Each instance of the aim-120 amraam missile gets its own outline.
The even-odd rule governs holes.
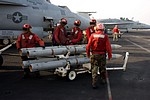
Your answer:
[[[27,64],[28,63],[29,63],[29,61],[24,61],[24,65],[26,62],[27,65],[30,65],[30,67],[29,67],[31,72],[37,71],[46,70],[54,69],[60,67],[65,67],[69,62],[70,66],[74,66],[81,65],[86,63],[90,63],[90,59],[86,57],[81,57],[83,58],[77,57],[69,57],[71,58],[64,59],[53,61],[49,61],[45,60],[45,62],[41,61],[40,60],[35,62],[36,61],[32,62],[31,61],[30,64]],[[113,54],[112,57],[114,59],[116,59],[122,56],[123,55],[117,54]],[[25,66],[28,67],[25,65],[23,66]]]
[[[56,46],[50,47],[46,47],[45,49],[39,48],[41,47],[33,48],[28,48],[30,49],[26,48],[21,49],[21,54],[19,55],[26,55],[30,58],[36,57],[39,56],[53,56],[63,54],[68,54],[66,53],[70,52],[70,54],[78,54],[84,52],[86,52],[86,45],[72,45],[68,46],[59,46],[61,47]],[[122,46],[115,44],[113,44],[111,45],[112,49],[116,49],[121,47]]]
[[[68,63],[68,61],[71,66],[75,66],[86,63],[90,62],[90,59],[86,57],[82,58],[72,58],[74,59],[71,58],[54,61],[51,61],[47,62],[37,63],[31,64],[29,68],[31,72],[45,70],[55,69],[59,67],[65,67]]]
[[[86,48],[84,47],[80,47],[70,46],[68,47],[58,48],[54,48],[43,50],[31,50],[27,51],[27,57],[30,58],[36,57],[40,56],[38,57],[43,56],[53,56],[57,55],[66,54],[69,52],[71,54],[79,54],[83,52],[86,52]]]
[[[64,55],[57,55],[56,57],[40,58],[34,60],[27,60],[27,61],[23,61],[22,68],[28,68],[30,66],[30,64],[33,64],[33,63],[42,63],[42,62],[56,61],[56,60],[58,61],[58,60],[61,60],[61,59],[67,59],[67,58],[65,58],[65,56]],[[81,58],[81,57],[85,57],[85,55],[75,55],[75,56],[69,56],[69,58]],[[60,56],[62,56],[60,57]],[[61,57],[62,57],[62,58]]]
[[[20,51],[20,56],[25,56],[29,50],[30,51],[43,50],[43,48],[41,47],[36,47],[32,48],[22,48]],[[76,47],[85,47],[87,45],[67,45],[65,46],[49,46],[45,47],[44,51],[45,50],[50,49],[60,48],[64,48],[73,47],[71,46]]]

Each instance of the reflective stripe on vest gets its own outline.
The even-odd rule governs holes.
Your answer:
[[[29,38],[31,40],[33,36],[34,35],[30,35]]]
[[[34,35],[30,35],[29,38],[31,40],[33,36]],[[26,36],[22,35],[22,39],[25,39],[25,37]]]
[[[60,29],[63,34],[64,32],[64,30],[62,29]]]
[[[90,31],[92,34],[94,32],[91,28]]]
[[[94,34],[93,37],[96,38],[104,38],[106,36],[104,35],[98,34]]]
[[[76,35],[78,32],[78,30],[76,30],[75,33]]]
[[[26,36],[22,35],[22,39],[25,39],[25,37]]]

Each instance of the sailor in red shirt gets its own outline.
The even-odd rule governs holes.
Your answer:
[[[100,74],[102,82],[105,83],[106,83],[106,53],[108,53],[108,59],[110,60],[112,57],[112,51],[110,42],[107,34],[104,33],[104,25],[102,24],[97,24],[96,27],[96,32],[91,35],[90,37],[87,45],[86,48],[87,57],[89,58],[90,56],[90,51],[92,54],[90,59],[91,63],[92,77],[92,84],[93,88],[94,88],[98,87],[96,86],[97,80],[97,74],[98,70],[99,70],[101,74]]]
[[[119,30],[117,25],[115,25],[115,27],[113,29],[113,41],[118,41]]]
[[[64,45],[68,44],[68,40],[69,40],[66,32],[65,25],[67,24],[67,20],[64,18],[63,17],[60,21],[60,25],[57,26],[54,31],[54,39],[56,43],[56,45]]]
[[[23,27],[24,32],[21,34],[20,35],[17,40],[16,45],[18,50],[22,48],[31,48],[36,47],[36,43],[38,43],[41,47],[45,48],[43,47],[45,46],[43,41],[38,37],[39,36],[35,34],[30,31],[30,30],[32,27],[28,24],[24,24]]]
[[[23,31],[25,31],[21,34],[19,36],[16,42],[16,46],[18,50],[18,51],[22,48],[31,48],[36,47],[37,42],[42,48],[43,46],[43,50],[45,48],[45,44],[44,43],[36,34],[32,33],[30,29],[33,28],[28,24],[24,24],[23,27]],[[29,68],[24,68],[24,78],[28,78],[29,76],[29,72],[30,72]],[[31,58],[27,58],[27,56],[21,56],[22,60],[23,61],[28,60]],[[39,72],[35,72],[36,75],[39,76]]]
[[[70,37],[69,44],[74,44],[72,45],[77,44],[81,44],[82,40],[81,42],[82,38],[82,30],[78,27],[81,25],[81,21],[79,20],[78,20],[74,21],[74,23],[75,27],[72,28],[71,33],[69,39]]]
[[[95,19],[91,19],[90,22],[90,26],[86,29],[86,33],[87,41],[87,43],[89,39],[91,35],[91,34],[95,32],[94,28],[96,24],[96,20]]]

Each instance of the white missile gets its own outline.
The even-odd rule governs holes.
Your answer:
[[[90,59],[85,57],[83,58],[73,58],[65,59],[54,61],[45,62],[39,63],[35,63],[31,64],[29,68],[31,72],[37,71],[46,70],[54,69],[60,67],[65,67],[68,63],[68,61],[70,65],[73,66],[81,64],[88,63],[90,62]]]
[[[86,51],[85,47],[78,47],[71,46],[64,48],[65,47],[61,48],[53,48],[40,51],[42,50],[32,50],[27,52],[27,57],[32,58],[32,57],[45,56],[53,56],[63,54],[67,54],[69,52],[71,54],[78,54]]]
[[[26,55],[27,51],[31,51],[34,50],[32,51],[37,50],[42,50],[44,49],[41,47],[36,47],[32,48],[23,48],[20,50],[20,54],[21,56]],[[49,49],[60,48],[73,47],[71,46],[78,47],[85,47],[87,45],[68,45],[64,46],[50,46],[44,47],[46,48],[44,50]]]
[[[42,59],[31,60],[23,61],[22,65],[23,63],[22,68],[25,69],[23,68],[27,68],[31,65],[30,64],[34,63],[38,63],[45,62],[58,60],[58,58],[40,58]]]
[[[35,63],[30,64],[30,67],[29,68],[31,72],[37,71],[46,70],[54,69],[60,67],[65,67],[68,63],[68,61],[70,65],[73,66],[80,65],[81,64],[90,63],[90,59],[86,57],[82,57],[84,58],[73,58],[65,59],[54,61],[43,62]],[[123,55],[117,54],[113,54],[112,57],[113,58],[115,59],[120,57]]]
[[[116,44],[111,44],[112,49],[117,49],[123,46]]]
[[[27,55],[29,58],[41,56],[53,56],[63,54],[68,54],[66,53],[70,52],[70,54],[76,54],[84,52],[86,52],[86,46],[84,45],[80,46],[68,46],[59,48],[55,47],[57,48],[53,48],[42,50],[36,50],[38,49],[33,50],[29,50],[27,51]],[[119,45],[112,45],[113,48],[118,48],[122,46]]]
[[[43,50],[43,48],[41,47],[35,47],[33,48],[22,48],[19,52],[20,56],[26,56],[27,55],[27,51],[38,50]],[[52,46],[48,47],[45,47],[44,51],[45,50],[53,48],[59,48],[56,46]]]
[[[58,49],[59,48],[60,49],[61,48],[65,48],[62,50],[71,49],[75,50],[75,48],[78,48],[78,47],[84,49],[82,48],[86,48],[86,47],[85,43],[84,45],[76,45],[62,46],[52,46],[46,47],[44,50],[42,47],[28,48],[22,48],[20,51],[20,55],[23,56],[27,55],[27,53],[28,51],[30,56],[34,51],[34,54],[32,56],[37,53],[37,55],[44,55],[42,54],[47,55],[54,53],[53,52],[53,51],[60,53],[58,54],[62,53],[58,50],[59,51],[54,51]],[[113,44],[111,45],[112,49],[116,49],[121,47],[122,46],[115,44]],[[79,50],[79,51],[80,53],[80,49],[78,49],[77,49],[75,52],[78,50]],[[55,50],[53,50],[54,48]],[[55,54],[57,54],[56,52]]]
[[[27,68],[31,65],[29,64],[38,63],[39,63],[51,61],[57,61],[61,59],[68,59],[64,57],[66,56],[62,55],[61,54],[62,58],[58,57],[61,55],[51,58],[43,58],[32,60],[27,60],[22,62],[22,68],[25,69],[23,68]],[[77,58],[86,57],[83,55],[80,55],[76,56],[69,56],[69,58]]]
[[[112,59],[116,59],[122,57],[122,55],[120,54],[112,54]],[[108,56],[105,58],[108,59]]]

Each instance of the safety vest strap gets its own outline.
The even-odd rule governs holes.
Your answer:
[[[33,37],[33,35],[30,35],[29,37],[30,41]],[[26,39],[24,35],[22,35],[22,39]]]
[[[75,33],[76,35],[78,32],[78,30],[76,30]]]
[[[25,37],[26,36],[22,35],[22,39],[25,39]]]
[[[91,28],[90,31],[92,34],[94,32]]]
[[[64,30],[62,29],[60,29],[63,34],[64,32]]]
[[[29,38],[31,40],[33,36],[34,35],[30,35]]]

